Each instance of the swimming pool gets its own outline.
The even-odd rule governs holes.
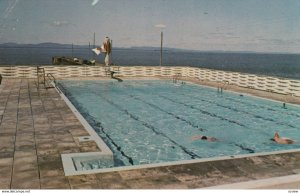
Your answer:
[[[287,105],[287,108],[283,108],[282,103],[232,92],[217,93],[217,89],[193,84],[175,84],[171,81],[161,80],[127,80],[123,82],[118,82],[111,80],[96,80],[84,81],[64,80],[59,82],[61,88],[77,109],[111,149],[114,156],[114,166],[125,166],[138,165],[196,159],[256,153],[300,148],[300,144],[286,145],[277,144],[270,140],[277,130],[282,136],[290,137],[299,142],[300,134],[300,107],[293,105]],[[211,142],[200,140],[192,140],[192,136],[203,135],[215,137],[219,141]],[[87,170],[92,168],[95,163],[85,165]]]

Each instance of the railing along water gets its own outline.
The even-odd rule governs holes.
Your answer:
[[[215,70],[194,67],[166,66],[116,66],[118,69],[118,77],[167,77],[171,78],[180,72],[182,78],[194,78],[202,81],[225,82],[229,85],[235,85],[241,87],[265,91],[287,95],[290,95],[300,97],[300,80],[287,79],[268,76],[241,73]],[[58,78],[87,77],[105,77],[107,72],[106,68],[101,66],[43,66],[45,73],[49,73]],[[0,72],[3,78],[37,78],[36,67],[28,66],[7,66],[5,67],[0,67]]]

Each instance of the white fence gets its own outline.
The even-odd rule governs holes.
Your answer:
[[[205,80],[221,82],[226,81],[230,84],[250,88],[284,94],[288,94],[300,97],[300,80],[284,79],[266,76],[262,76],[256,75],[233,72],[229,72],[199,68],[191,67],[175,67],[133,66],[122,66],[118,67],[116,66],[111,68],[117,68],[119,72],[117,75],[130,77],[139,76],[150,77],[157,76],[170,77],[180,74],[185,77],[195,78],[201,80]],[[76,77],[96,77],[107,76],[106,69],[105,67],[97,66],[42,66],[45,70],[46,74],[51,73],[57,78]],[[0,74],[4,77],[37,78],[36,67],[26,66],[9,66],[7,67],[0,67]]]

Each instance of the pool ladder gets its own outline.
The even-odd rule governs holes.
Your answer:
[[[217,88],[217,92],[222,94],[223,92],[223,90],[225,90],[229,84],[229,81],[222,81],[224,82],[219,82],[219,84]]]
[[[45,70],[45,69],[41,67],[37,67],[37,86],[39,90],[41,84],[42,85],[47,89],[49,88],[53,88],[55,87],[50,84],[51,81],[53,81],[55,85],[56,81],[54,77],[51,73],[48,73],[46,77]]]
[[[177,84],[180,80],[180,77],[182,77],[182,74],[180,73],[176,73],[173,77],[172,81],[173,79],[173,83]],[[185,82],[181,81],[181,84],[185,84]]]

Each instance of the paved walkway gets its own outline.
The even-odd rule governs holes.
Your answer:
[[[64,153],[87,152],[100,151],[94,142],[79,142],[78,137],[89,135],[54,89],[37,89],[34,79],[4,79],[0,89],[0,189],[75,189],[79,188],[110,189],[153,188],[157,189],[164,188],[173,189],[200,188],[238,182],[291,175],[300,173],[300,152],[244,158],[199,163],[134,170],[73,176],[65,177],[60,154]],[[291,188],[300,188],[300,182],[296,182]]]
[[[87,152],[98,150],[96,143],[90,142],[79,143],[78,137],[89,135],[85,130],[65,103],[54,89],[36,89],[35,80],[25,79],[4,79],[0,89],[0,184],[0,188],[70,188],[68,180],[64,175],[61,159],[60,155],[64,153]]]

